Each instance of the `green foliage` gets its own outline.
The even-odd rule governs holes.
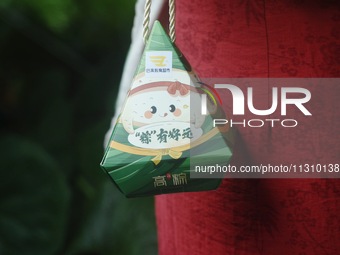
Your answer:
[[[103,140],[110,123],[123,65],[130,41],[130,34],[134,12],[134,1],[88,0],[8,0],[0,2],[0,125],[2,134],[0,141],[1,150],[0,157],[0,254],[32,254],[36,255],[63,254],[120,254],[125,255],[144,254],[156,254],[156,244],[155,223],[152,198],[128,199],[123,197],[100,168],[99,164],[103,155]]]
[[[57,163],[39,146],[20,137],[12,136],[9,136],[0,138],[0,145],[3,150],[0,156],[1,167],[0,176],[1,183],[0,188],[0,254],[25,254],[40,255],[54,254],[59,248],[64,238],[69,204],[69,190],[67,186],[66,181]]]

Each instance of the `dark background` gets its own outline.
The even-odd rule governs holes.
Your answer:
[[[125,57],[129,46],[134,13],[135,0],[11,0],[0,0],[0,7],[0,151],[0,254],[30,254],[34,255],[65,254],[156,254],[156,237],[152,198],[126,199],[114,186],[99,166],[104,150],[103,140],[114,112],[114,106]]]

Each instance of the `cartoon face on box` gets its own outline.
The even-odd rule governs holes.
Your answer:
[[[204,122],[205,116],[201,114],[201,109],[200,104],[201,100],[199,92],[194,87],[179,81],[154,81],[137,86],[132,89],[127,100],[121,117],[121,121],[125,130],[130,134],[129,141],[133,144],[139,147],[150,148],[170,148],[186,144],[198,138],[202,135],[202,129],[200,128]],[[151,138],[149,143],[139,141],[141,134],[146,134]],[[162,131],[164,140],[158,138]],[[183,133],[191,131],[188,137]],[[175,137],[170,134],[176,133]]]

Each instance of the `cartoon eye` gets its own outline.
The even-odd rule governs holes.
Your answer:
[[[150,110],[152,114],[155,114],[157,112],[157,108],[154,106],[152,106]]]
[[[169,106],[169,110],[170,112],[174,112],[176,109],[176,108],[173,104]]]

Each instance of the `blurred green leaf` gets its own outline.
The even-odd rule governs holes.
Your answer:
[[[46,22],[51,29],[55,31],[61,31],[67,27],[71,21],[77,10],[76,6],[73,1],[67,0],[57,0],[59,1],[51,0],[43,0],[45,1],[37,0],[22,0],[19,2],[12,2],[13,5],[17,7],[27,7],[31,9],[36,15]]]
[[[116,188],[99,166],[103,153],[103,140],[114,111],[115,100],[127,50],[129,46],[135,0],[19,0],[0,0],[0,104],[0,130],[5,134],[20,134],[20,136],[3,136],[0,140],[2,151],[0,155],[1,170],[0,181],[0,254],[39,255],[60,254],[85,255],[83,254],[117,255],[156,254],[157,250],[153,198],[126,199]],[[21,137],[26,137],[32,142],[28,142]]]
[[[0,157],[1,166],[0,179],[0,254],[10,254],[44,255],[55,254],[64,241],[65,235],[65,228],[67,220],[69,197],[69,192],[63,175],[61,174],[57,164],[43,149],[33,143],[26,141],[20,137],[10,136],[0,138],[0,146],[2,150]]]
[[[9,4],[10,6],[10,4],[12,0],[4,0],[0,1],[0,7],[7,7]]]
[[[133,199],[126,199],[111,182],[106,181],[100,189],[98,198],[90,211],[91,213],[84,224],[83,224],[77,239],[72,244],[68,251],[67,255],[79,255],[85,252],[93,252],[93,254],[110,255],[114,254],[117,255],[134,255],[145,254],[150,255],[157,254],[157,245],[155,219],[153,208],[154,201],[152,197]]]

